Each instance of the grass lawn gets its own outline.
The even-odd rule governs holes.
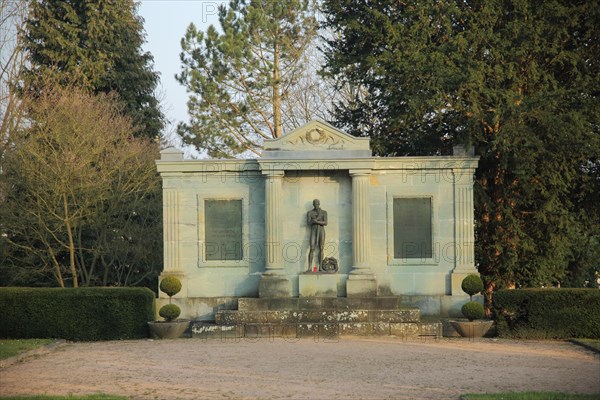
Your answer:
[[[126,397],[106,395],[102,394],[97,395],[79,396],[46,396],[40,395],[36,396],[14,397],[1,397],[2,400],[127,400]]]
[[[0,360],[16,356],[20,353],[34,349],[51,343],[55,340],[51,339],[0,339]]]
[[[469,394],[461,396],[460,399],[465,400],[595,400],[599,399],[600,394],[576,394],[566,393],[544,392],[523,392],[521,393],[509,393],[487,394]]]

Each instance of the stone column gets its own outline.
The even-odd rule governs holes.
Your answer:
[[[266,269],[261,278],[259,285],[259,297],[291,297],[292,293],[291,281],[285,271],[281,255],[281,250],[283,245],[282,234],[282,222],[281,207],[282,187],[284,171],[276,170],[271,171],[262,171],[266,175],[265,184],[265,263]]]
[[[473,178],[475,171],[473,168],[453,169],[454,185],[454,196],[455,200],[454,207],[455,229],[455,265],[452,275],[452,295],[466,295],[461,288],[462,279],[469,274],[478,274],[474,262],[474,216],[473,193]]]
[[[351,170],[350,175],[352,178],[352,204],[353,226],[353,265],[347,281],[347,297],[371,297],[377,295],[377,283],[369,265],[371,248],[370,237],[371,222],[370,219],[370,198],[369,194],[370,178],[371,170]]]
[[[281,275],[285,274],[283,264],[281,259],[282,233],[281,204],[283,171],[276,171],[266,176],[265,189],[265,241],[266,275]]]

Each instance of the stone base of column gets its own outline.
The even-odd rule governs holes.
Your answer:
[[[471,270],[465,270],[453,271],[451,274],[451,295],[456,296],[468,296],[462,289],[462,282],[465,277],[469,275],[474,274],[479,275],[478,271],[475,269]]]
[[[346,297],[377,297],[377,282],[373,275],[350,275],[346,283]]]
[[[259,285],[259,297],[264,298],[283,298],[292,297],[292,283],[288,276],[284,275],[263,275],[260,280]]]

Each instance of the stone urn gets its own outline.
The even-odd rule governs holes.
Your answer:
[[[169,295],[169,304],[163,305],[159,311],[159,315],[164,318],[164,321],[150,321],[148,322],[151,338],[171,339],[178,338],[185,332],[191,322],[186,319],[178,319],[181,312],[180,306],[171,303],[172,297],[181,290],[182,285],[179,279],[174,276],[167,276],[160,281],[159,290]]]
[[[472,321],[464,320],[455,320],[449,322],[453,327],[462,337],[471,338],[480,338],[484,336],[489,330],[492,326],[494,321],[492,320],[476,320]]]
[[[187,330],[190,322],[189,320],[175,320],[171,321],[152,321],[148,322],[151,337],[154,338],[169,339],[173,339],[181,337],[183,333]]]
[[[484,336],[493,325],[494,320],[483,320],[485,312],[482,304],[473,300],[473,295],[481,292],[484,288],[483,282],[479,276],[480,275],[472,274],[464,278],[461,284],[462,290],[470,296],[470,300],[463,305],[461,309],[462,314],[469,320],[459,320],[449,321],[454,328],[462,337],[471,338],[479,338]]]

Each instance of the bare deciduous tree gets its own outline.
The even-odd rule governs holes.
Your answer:
[[[23,0],[0,0],[0,174],[2,170],[3,154],[11,142],[11,138],[15,133],[22,117],[22,108],[14,90],[14,86],[20,69],[24,61],[24,57],[19,45],[18,27],[21,26],[27,11],[27,3]]]
[[[14,139],[14,144],[6,153],[6,166],[0,182],[5,196],[0,214],[6,239],[14,247],[20,250],[12,254],[37,258],[34,264],[41,268],[51,268],[59,285],[64,286],[68,277],[73,285],[122,284],[133,283],[132,273],[139,277],[152,272],[158,260],[143,260],[144,254],[161,252],[148,250],[150,241],[160,237],[160,213],[153,208],[160,203],[160,186],[153,162],[158,157],[158,145],[146,139],[134,138],[132,122],[119,111],[115,96],[88,94],[76,88],[59,88],[47,87],[36,99],[22,98],[30,120],[24,134]]]

